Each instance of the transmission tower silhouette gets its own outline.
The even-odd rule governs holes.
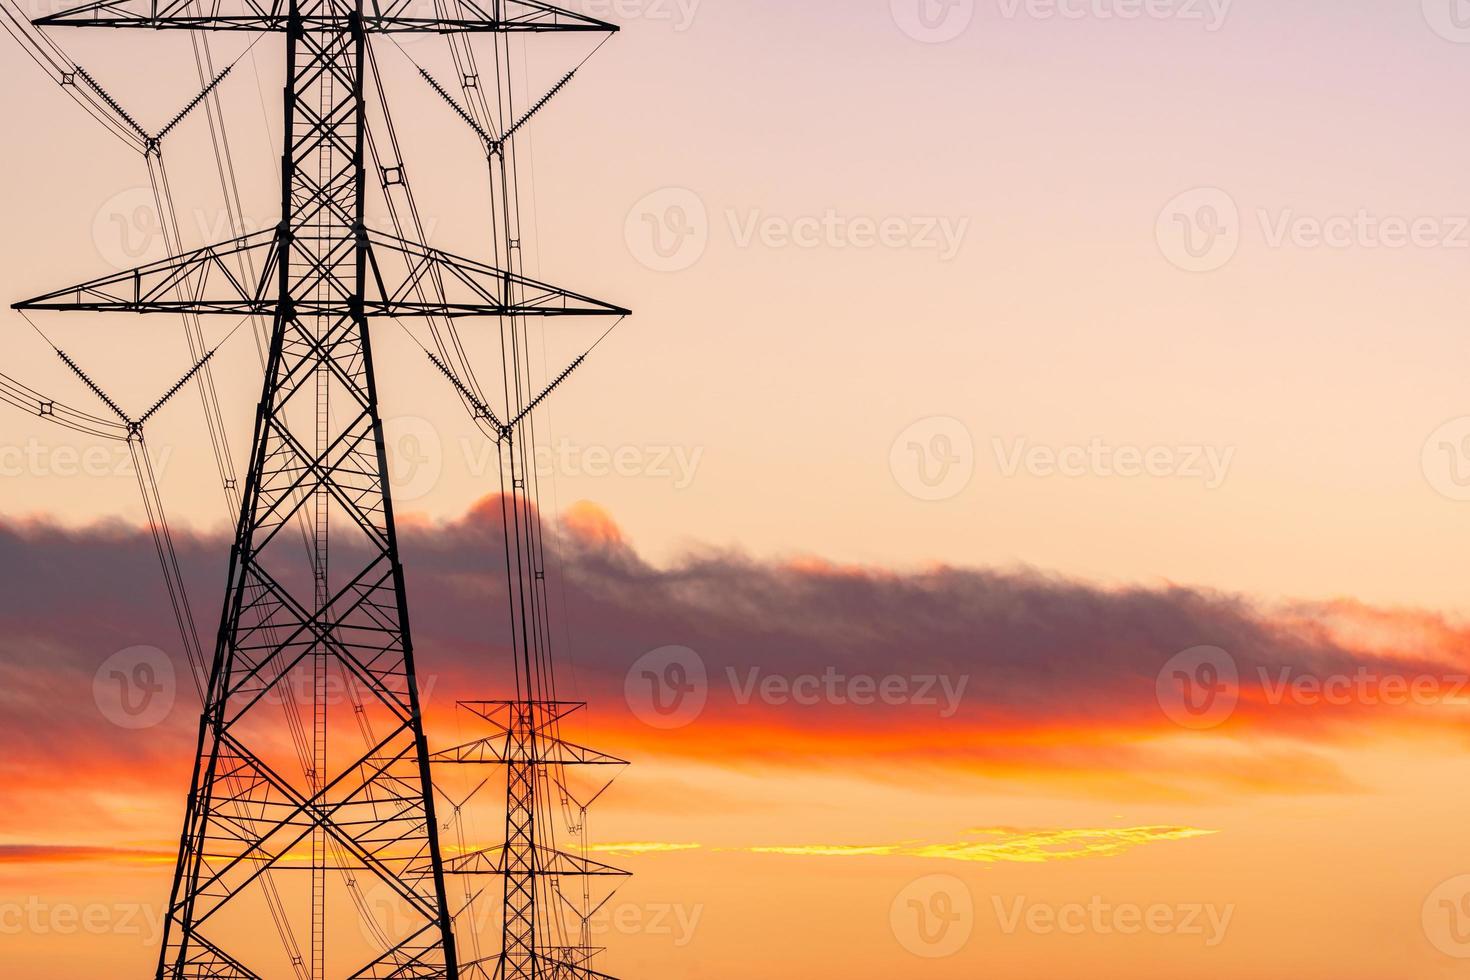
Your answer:
[[[527,320],[556,316],[624,317],[628,310],[531,279],[522,272],[514,136],[576,73],[570,72],[525,111],[514,110],[508,35],[571,32],[611,34],[616,26],[532,0],[435,0],[430,11],[405,0],[106,0],[33,21],[31,26],[258,32],[283,36],[286,62],[280,214],[277,226],[205,248],[184,249],[171,202],[159,195],[173,257],[15,304],[16,310],[182,315],[196,363],[148,412],[133,420],[67,353],[55,352],[121,422],[81,413],[0,375],[0,398],[71,428],[129,442],[183,642],[203,678],[197,751],[156,978],[240,978],[596,978],[590,919],[601,906],[588,881],[625,873],[587,858],[586,811],[612,780],[582,785],[569,776],[574,767],[622,767],[625,762],[564,739],[561,723],[584,705],[557,697],[543,528],[537,498],[533,413],[587,356],[539,387],[532,382]],[[424,323],[433,341],[423,350],[498,449],[514,697],[460,704],[487,734],[449,750],[430,751],[397,538],[372,344],[372,323]],[[453,54],[459,99],[425,67],[419,73],[479,140],[500,207],[492,221],[493,261],[470,260],[429,246],[414,204],[371,37],[396,34],[442,34]],[[143,442],[144,424],[183,387],[200,384],[228,501],[238,518],[213,657],[204,656]],[[212,377],[202,318],[258,323],[268,343],[244,487],[233,477]],[[146,157],[156,190],[164,185],[162,145],[181,120],[203,106],[220,146],[222,73],[201,59],[202,91],[156,134],[145,130],[96,79],[45,38],[16,37],[80,103]],[[448,823],[440,818],[434,766],[494,766],[505,775],[504,842],[489,847],[440,846],[467,801],[453,799]],[[503,395],[487,397],[455,329],[461,318],[491,318],[500,325]],[[478,956],[485,888],[468,882],[498,875],[500,951]],[[381,192],[392,216],[392,232],[367,226],[368,191]],[[492,35],[496,66],[492,80],[482,79],[471,37]],[[273,922],[284,944],[269,954],[259,939],[262,921]],[[448,881],[464,878],[464,899],[451,902]],[[579,839],[578,849],[557,848],[562,831]]]

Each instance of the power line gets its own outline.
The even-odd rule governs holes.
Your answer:
[[[70,356],[46,341],[122,423],[138,459],[141,489],[181,635],[197,634],[142,434],[145,422],[197,378],[222,474],[228,471],[210,364],[217,347],[204,351],[199,318],[231,311],[246,313],[229,336],[260,313],[271,311],[270,343],[217,647],[208,666],[200,747],[156,977],[259,976],[244,964],[259,951],[219,940],[208,926],[216,911],[260,888],[300,980],[324,980],[330,942],[325,873],[341,871],[359,914],[370,913],[361,880],[386,887],[421,925],[405,939],[376,927],[368,931],[386,947],[354,976],[460,977],[454,912],[446,901],[446,876],[496,874],[503,878],[501,952],[464,966],[506,980],[555,975],[594,977],[583,917],[575,944],[561,919],[561,877],[621,875],[581,855],[557,850],[549,787],[564,787],[568,765],[624,765],[560,739],[561,722],[577,707],[556,701],[537,476],[527,453],[535,445],[531,416],[611,331],[547,384],[531,383],[526,320],[547,315],[624,317],[626,310],[523,278],[513,138],[575,75],[575,69],[524,112],[514,113],[507,39],[511,33],[611,32],[611,25],[531,0],[511,0],[488,14],[466,0],[446,0],[433,21],[351,0],[231,12],[218,5],[130,8],[126,1],[44,19],[54,25],[209,30],[255,29],[284,38],[287,59],[281,220],[267,248],[254,235],[193,252],[184,251],[160,143],[188,114],[206,108],[228,208],[239,201],[216,91],[231,69],[213,72],[207,50],[195,44],[202,89],[153,136],[86,70],[63,70],[60,79],[110,130],[145,152],[174,258],[22,303],[17,309],[184,314],[194,363],[190,371],[135,421]],[[495,764],[507,772],[504,845],[444,858],[396,537],[368,321],[424,316],[440,353],[424,350],[465,400],[499,430],[505,562],[517,690],[512,701],[468,703],[491,737],[432,756],[440,762]],[[430,30],[445,34],[458,65],[475,65],[470,34],[489,33],[495,46],[499,138],[489,174],[496,191],[496,267],[428,248],[368,34]],[[290,709],[285,723],[304,771],[293,781],[267,762],[259,729],[242,723],[297,676],[305,680],[312,730]],[[478,315],[500,321],[503,415],[490,410],[454,318]],[[310,942],[303,948],[284,925],[287,907],[272,873],[309,846]],[[367,753],[341,747],[327,681],[329,664],[339,669]],[[395,236],[363,230],[370,155],[393,212]],[[293,521],[309,532],[305,568],[294,571],[273,541]],[[468,120],[487,119],[491,102],[463,74]],[[13,405],[48,411],[23,385],[0,386]],[[32,41],[26,51],[42,68],[54,68],[52,47]],[[69,421],[109,433],[116,424],[68,416]],[[370,90],[383,111],[381,124],[368,113]],[[396,210],[395,192],[405,199],[407,225]],[[486,891],[465,888],[468,906]],[[236,261],[244,274],[219,274]]]

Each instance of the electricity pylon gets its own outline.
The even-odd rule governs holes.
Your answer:
[[[274,969],[301,978],[457,978],[462,976],[438,835],[433,785],[392,506],[369,327],[372,319],[627,315],[626,310],[366,226],[368,117],[365,81],[369,36],[376,33],[488,33],[616,30],[611,25],[531,0],[443,0],[429,18],[403,0],[104,0],[35,21],[37,25],[284,33],[286,54],[281,215],[278,227],[15,304],[21,310],[153,313],[271,318],[271,341],[219,629],[199,731],[198,748],[156,977],[255,980]],[[378,947],[357,959],[330,897],[336,891],[360,902],[363,879],[378,883],[394,897],[398,929],[375,928]],[[540,954],[533,934],[515,926],[526,913],[508,883],[504,978],[594,975]],[[264,916],[310,923],[310,943],[268,963],[256,932]],[[515,710],[511,727],[522,745],[542,744],[549,714]],[[503,851],[536,872],[535,841],[521,835]],[[511,775],[542,764],[534,749],[521,749]],[[305,558],[287,543],[292,525],[302,526]],[[299,712],[298,691],[305,691],[309,718]],[[499,433],[512,440],[518,419]]]

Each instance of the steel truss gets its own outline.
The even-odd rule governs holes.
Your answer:
[[[455,1],[453,17],[416,17],[408,0],[207,0],[106,0],[35,21],[38,26],[268,31],[286,35],[281,221],[275,229],[36,297],[16,309],[270,317],[270,348],[199,734],[198,748],[156,977],[256,980],[265,974],[250,936],[223,925],[234,911],[263,898],[273,913],[310,915],[311,944],[291,965],[297,975],[322,980],[333,970],[352,979],[593,977],[590,946],[548,946],[536,936],[537,880],[547,876],[621,875],[614,869],[546,847],[536,836],[537,784],[547,766],[623,764],[560,739],[553,728],[569,708],[526,695],[480,714],[499,735],[435,756],[441,762],[503,765],[508,773],[506,844],[446,860],[440,847],[432,776],[391,500],[369,325],[375,317],[622,316],[627,310],[366,227],[368,117],[365,92],[369,34],[399,32],[454,34],[617,30],[608,24],[531,0]],[[370,880],[389,892],[408,920],[384,950],[344,970],[328,954],[327,874]],[[445,875],[485,873],[506,876],[505,948],[497,957],[461,964]],[[268,714],[303,677],[310,689],[310,757],[298,775],[279,762],[279,725]],[[348,749],[332,734],[343,725],[330,696],[334,679],[346,687],[366,749]],[[288,872],[310,875],[309,910],[285,909],[273,883]],[[307,562],[288,558],[281,530],[301,521],[311,529]],[[529,507],[515,502],[517,534]],[[508,444],[516,437],[515,423],[497,433]]]

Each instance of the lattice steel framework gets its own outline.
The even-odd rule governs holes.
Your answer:
[[[445,16],[424,17],[406,0],[207,0],[107,0],[36,21],[43,26],[269,31],[283,33],[286,45],[281,220],[277,228],[18,303],[17,309],[270,317],[271,343],[200,732],[197,755],[157,978],[259,978],[249,931],[229,926],[231,910],[262,903],[272,916],[310,917],[311,943],[290,965],[298,977],[453,978],[462,976],[445,873],[497,873],[506,875],[505,947],[493,968],[476,963],[472,970],[507,978],[601,975],[538,947],[535,926],[536,877],[603,872],[569,855],[544,853],[534,832],[538,766],[618,761],[583,755],[549,730],[566,710],[537,701],[533,683],[501,715],[486,708],[481,716],[502,727],[508,741],[500,753],[453,750],[442,761],[491,761],[508,766],[507,842],[493,861],[486,851],[445,861],[438,839],[434,795],[392,506],[369,327],[373,317],[625,315],[628,311],[365,226],[368,125],[364,79],[370,33],[613,31],[615,27],[530,0],[436,3]],[[329,874],[374,881],[391,895],[407,920],[382,951],[351,965],[327,954],[334,923],[327,906]],[[309,689],[310,729],[298,774],[291,771],[276,712],[298,682]],[[288,905],[277,882],[291,873],[310,874],[309,909]],[[306,561],[288,555],[284,541],[292,524],[308,527]],[[337,735],[349,725],[362,731],[362,748]],[[347,692],[345,708],[333,701],[333,683]],[[253,281],[238,272],[246,266],[263,270]],[[509,445],[516,422],[499,427]],[[518,535],[525,503],[515,503]]]

